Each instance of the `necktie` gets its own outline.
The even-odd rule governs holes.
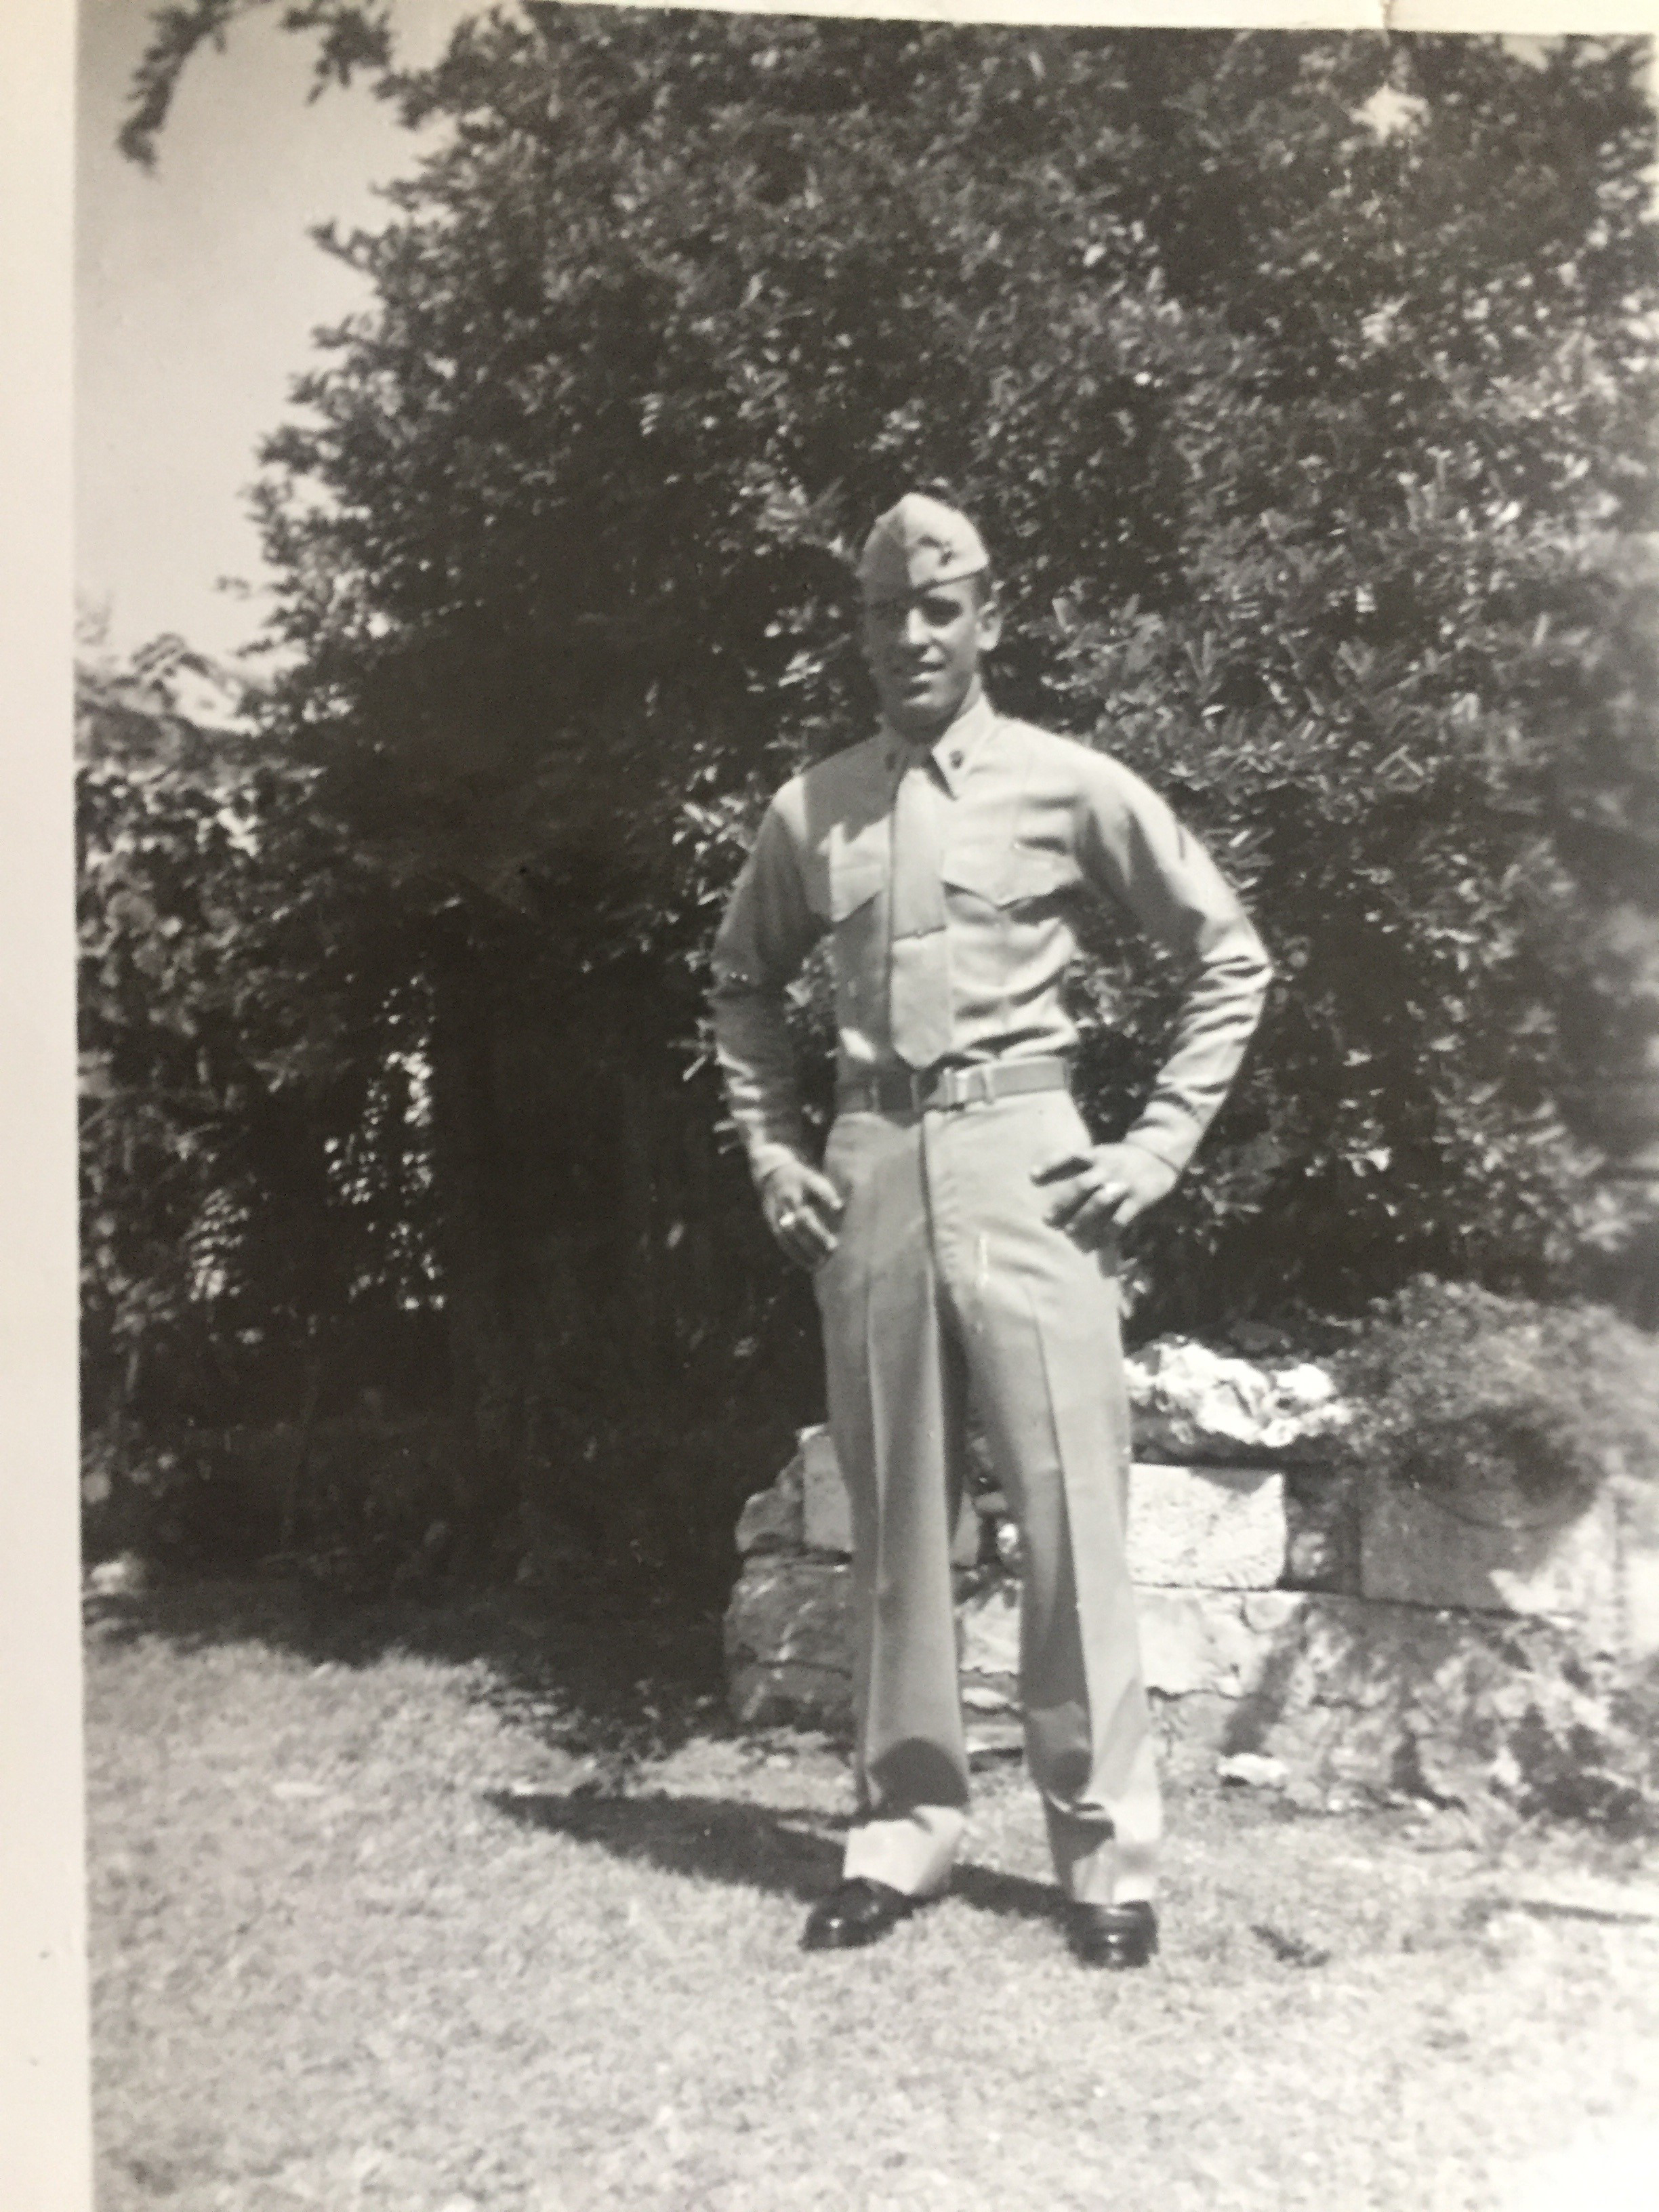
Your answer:
[[[901,770],[891,815],[890,1027],[893,1046],[899,1057],[918,1071],[933,1066],[951,1046],[951,1001],[945,899],[940,867],[939,794],[926,754]]]

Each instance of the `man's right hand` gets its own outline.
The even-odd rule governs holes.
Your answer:
[[[767,1178],[760,1194],[763,1216],[775,1238],[790,1260],[808,1271],[815,1270],[835,1251],[837,1240],[836,1231],[844,1206],[842,1197],[829,1178],[799,1159],[776,1168]]]

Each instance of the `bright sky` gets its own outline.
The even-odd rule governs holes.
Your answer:
[[[311,331],[364,305],[367,289],[310,241],[307,226],[331,216],[347,225],[385,220],[371,186],[410,167],[420,143],[362,86],[307,104],[312,43],[276,27],[276,5],[234,27],[223,53],[204,51],[192,63],[148,175],[115,151],[125,90],[156,0],[82,0],[78,108],[76,532],[78,580],[84,599],[108,609],[112,645],[122,651],[170,629],[210,653],[228,655],[257,634],[264,604],[216,590],[222,575],[258,583],[264,571],[242,492],[255,477],[257,441],[283,418],[289,381],[308,362]],[[477,0],[399,0],[400,51],[416,62],[436,55],[454,21],[477,9]]]

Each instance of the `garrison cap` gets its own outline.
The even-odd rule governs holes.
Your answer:
[[[866,605],[900,599],[980,573],[989,566],[988,551],[975,527],[960,512],[925,495],[911,492],[878,520],[863,549],[858,572]]]

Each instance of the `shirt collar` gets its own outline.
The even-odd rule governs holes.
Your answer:
[[[945,729],[928,750],[947,791],[955,797],[974,757],[995,723],[995,714],[982,689]],[[900,772],[921,750],[884,722],[881,730],[884,759],[894,774]]]

